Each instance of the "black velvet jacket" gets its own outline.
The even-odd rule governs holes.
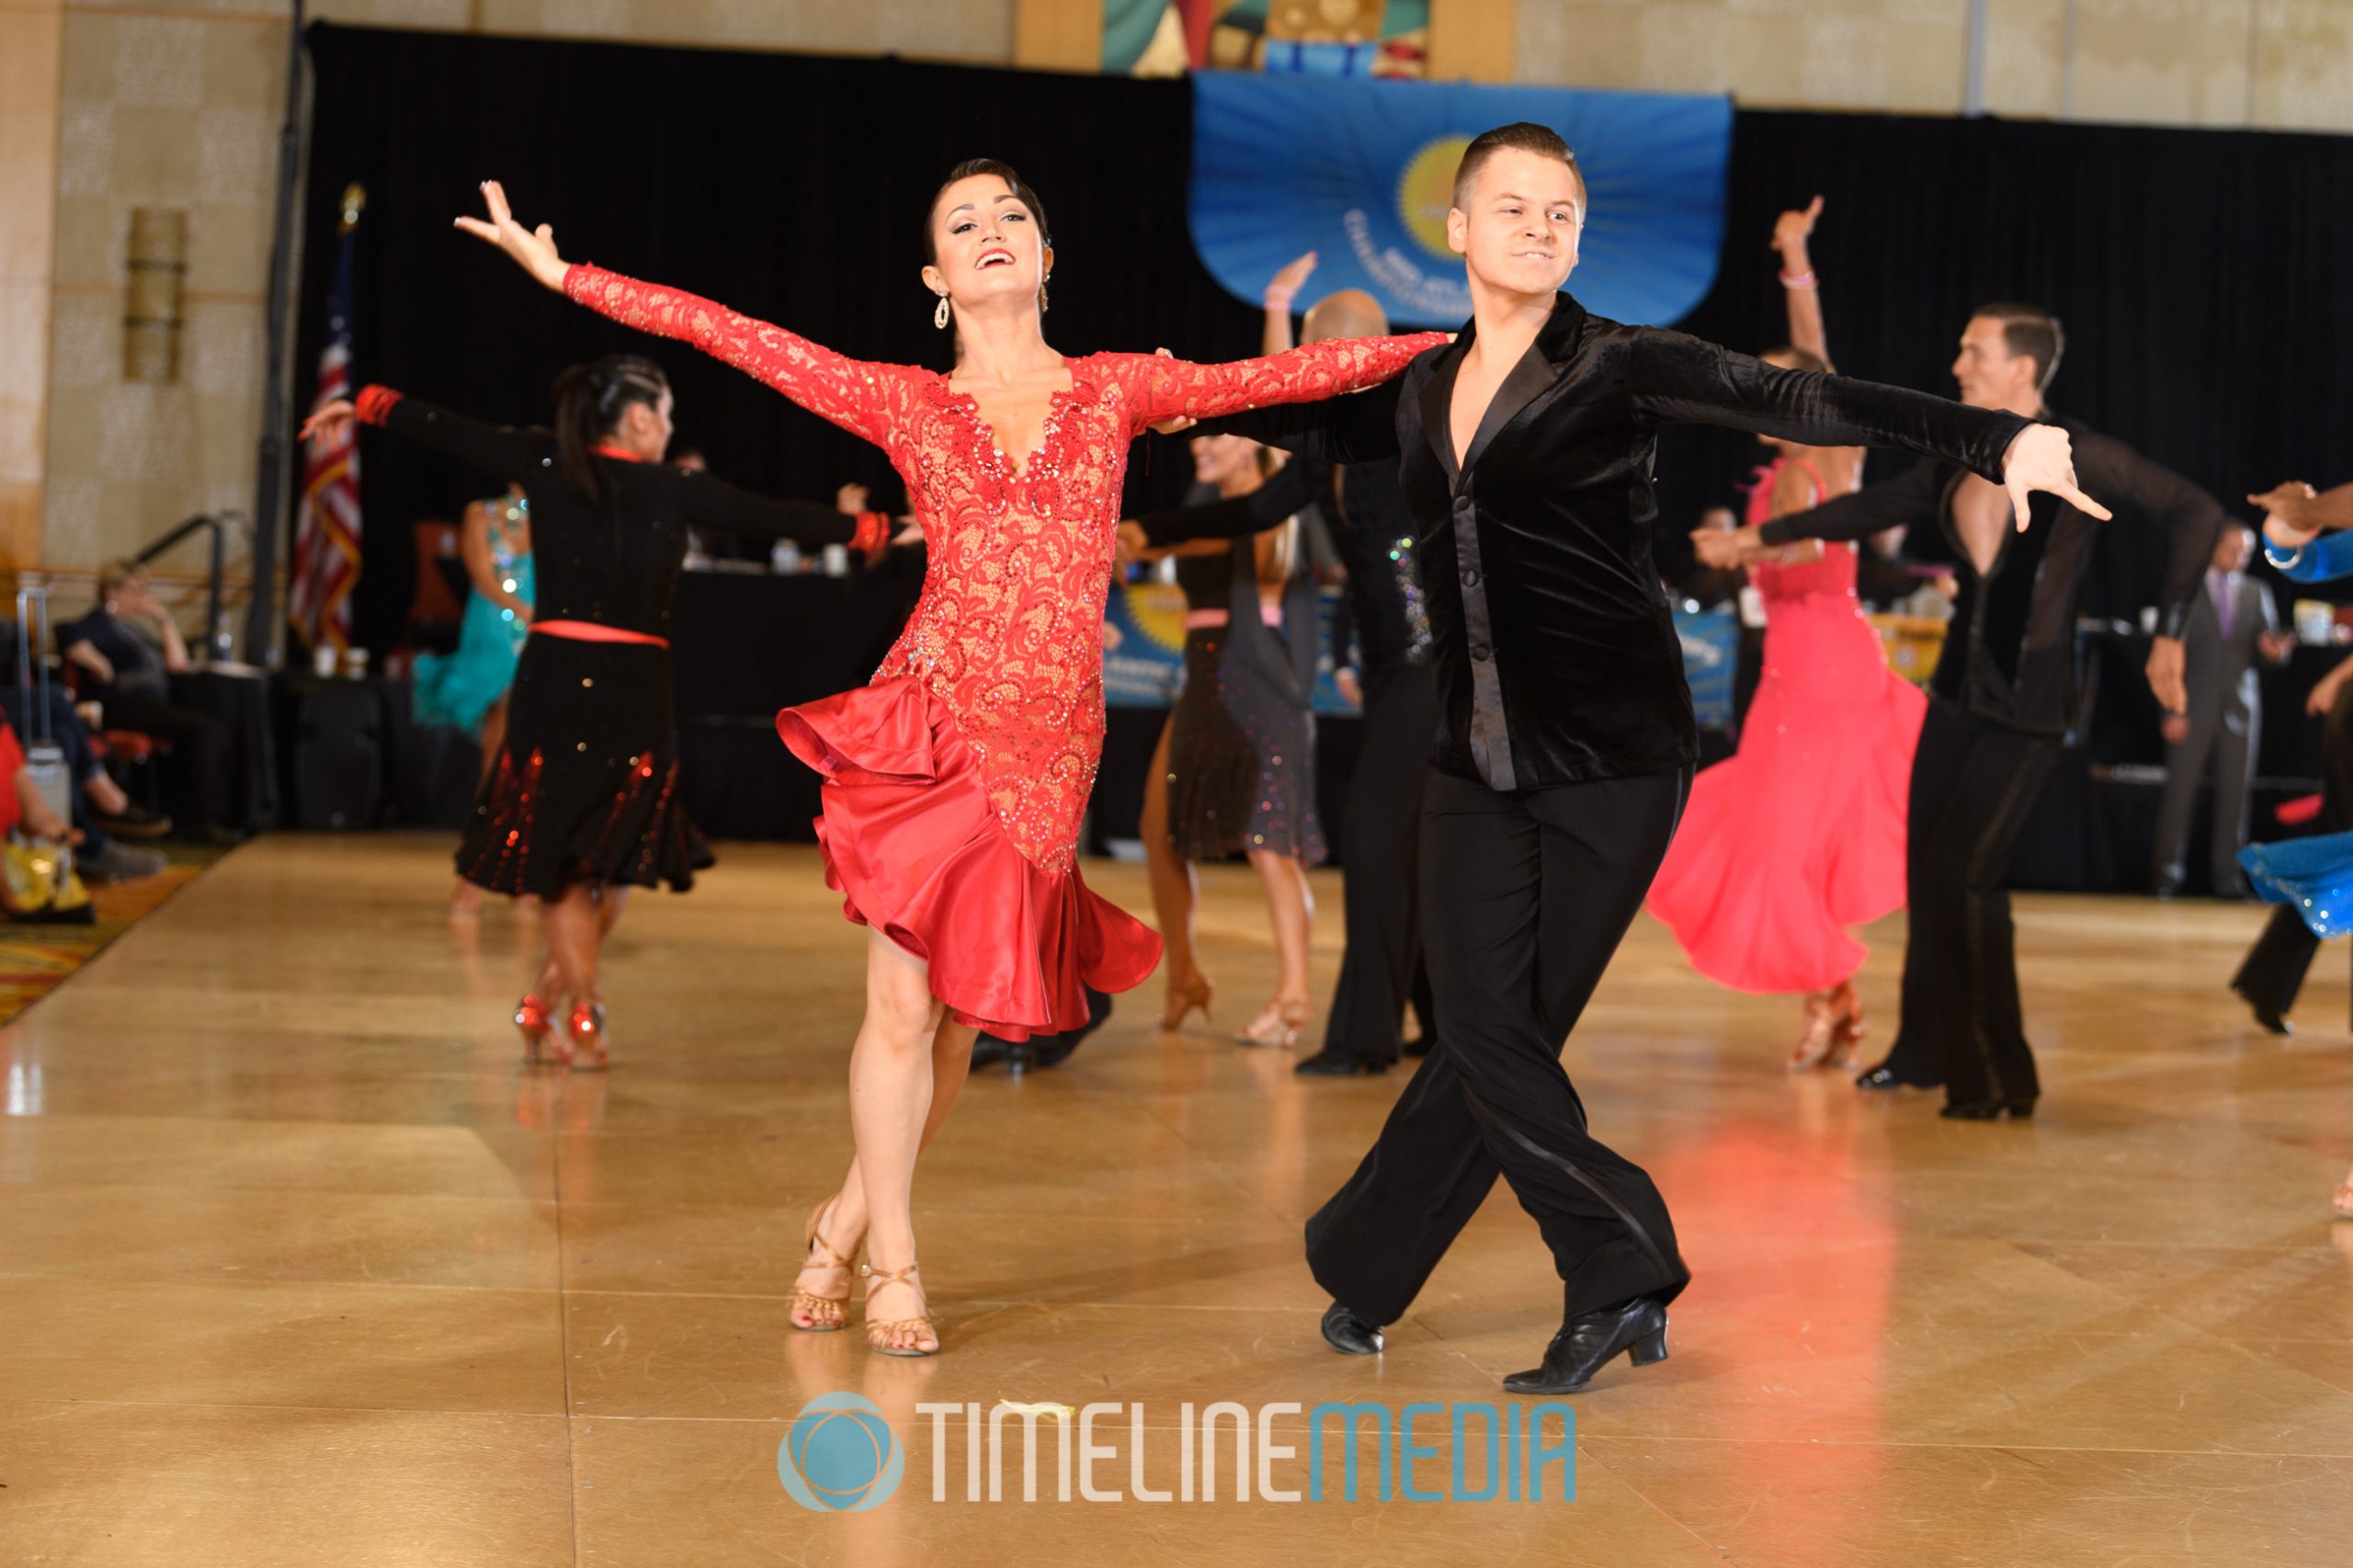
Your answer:
[[[1215,426],[1347,463],[1402,452],[1401,477],[1418,535],[1442,716],[1432,760],[1437,767],[1506,791],[1679,768],[1697,761],[1696,731],[1678,641],[1651,551],[1655,427],[1670,419],[1708,423],[1818,445],[1889,445],[1943,459],[1997,479],[2006,449],[2026,421],[1872,382],[1779,369],[1681,334],[1595,318],[1564,293],[1531,347],[1502,383],[1458,469],[1449,415],[1457,370],[1473,333],[1421,355],[1396,381],[1347,398],[1261,410],[1219,421]]]
[[[1936,693],[1985,718],[2036,733],[2063,733],[2075,718],[2075,626],[2081,588],[2101,524],[2052,495],[2037,494],[2030,504],[2029,528],[2008,531],[1989,572],[1980,576],[1955,530],[1950,503],[1961,476],[1949,464],[1924,461],[1894,479],[1763,527],[1765,541],[1778,545],[1800,538],[1858,540],[1893,525],[1934,525],[1942,528],[1961,566],[1953,618],[1931,685]],[[2179,638],[2226,517],[2218,502],[2180,476],[2071,419],[2054,420],[2069,432],[2079,487],[2115,513],[2120,524],[2168,528],[2169,561],[2158,631]]]

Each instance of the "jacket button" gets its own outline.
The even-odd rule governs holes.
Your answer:
[[[1475,661],[1485,662],[1491,657],[1491,651],[1484,643],[1472,644],[1469,650],[1471,657]]]
[[[1480,583],[1480,574],[1474,569],[1465,569],[1461,574],[1461,581],[1463,585],[1467,587],[1475,587]]]
[[[1470,517],[1475,509],[1472,498],[1467,494],[1456,497],[1451,510],[1458,517]]]

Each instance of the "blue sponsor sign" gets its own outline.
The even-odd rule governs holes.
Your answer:
[[[1567,287],[1590,312],[1625,323],[1661,325],[1682,318],[1712,286],[1722,239],[1732,104],[1722,97],[1245,73],[1197,73],[1192,78],[1195,118],[1189,216],[1196,250],[1222,288],[1254,305],[1279,267],[1309,249],[1320,254],[1310,295],[1358,287],[1382,301],[1395,324],[1455,326],[1471,313],[1461,258],[1447,249],[1446,221],[1455,167],[1470,140],[1486,129],[1524,119],[1552,126],[1575,151],[1590,195],[1579,264]]]

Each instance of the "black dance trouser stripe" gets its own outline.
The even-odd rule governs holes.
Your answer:
[[[1345,947],[1325,1033],[1325,1047],[1373,1059],[1394,1061],[1401,1055],[1403,1016],[1406,1002],[1416,997],[1421,954],[1415,890],[1423,776],[1438,710],[1429,667],[1408,664],[1395,670],[1369,704],[1363,726],[1363,743],[1348,787],[1343,821]],[[1435,1018],[1426,1010],[1418,1019],[1425,1037],[1435,1038]]]
[[[2025,1039],[2016,968],[2014,923],[2005,879],[2013,850],[2061,751],[2060,738],[2026,732],[1972,715],[1940,697],[1932,698],[1916,754],[1910,791],[1907,855],[1909,919],[1899,1033],[1886,1061],[1897,1076],[1912,1083],[1945,1085],[1950,1101],[2034,1096],[2040,1090],[2031,1051]]]
[[[1307,1223],[1308,1261],[1319,1283],[1351,1312],[1377,1325],[1401,1317],[1500,1174],[1540,1228],[1563,1284],[1564,1316],[1597,1311],[1643,1294],[1670,1300],[1688,1281],[1665,1202],[1646,1173],[1590,1135],[1584,1106],[1559,1058],[1562,1049],[1645,895],[1688,795],[1689,773],[1678,772],[1511,793],[1432,771],[1424,790],[1420,882],[1427,965],[1444,1029],[1349,1182]]]

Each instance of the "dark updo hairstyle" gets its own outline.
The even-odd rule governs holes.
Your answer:
[[[937,266],[938,256],[933,223],[938,202],[949,187],[961,179],[982,176],[995,176],[1004,181],[1013,195],[1026,206],[1040,230],[1041,249],[1051,246],[1051,229],[1045,209],[1037,193],[1010,165],[992,157],[965,160],[953,167],[934,195],[926,210],[922,225],[923,252],[926,264]],[[1041,312],[1048,307],[1046,286],[1041,278],[1039,299]]]
[[[592,363],[569,366],[554,381],[555,421],[560,467],[563,475],[593,499],[603,500],[607,483],[594,455],[633,403],[656,407],[670,387],[663,369],[638,354],[612,354]]]

